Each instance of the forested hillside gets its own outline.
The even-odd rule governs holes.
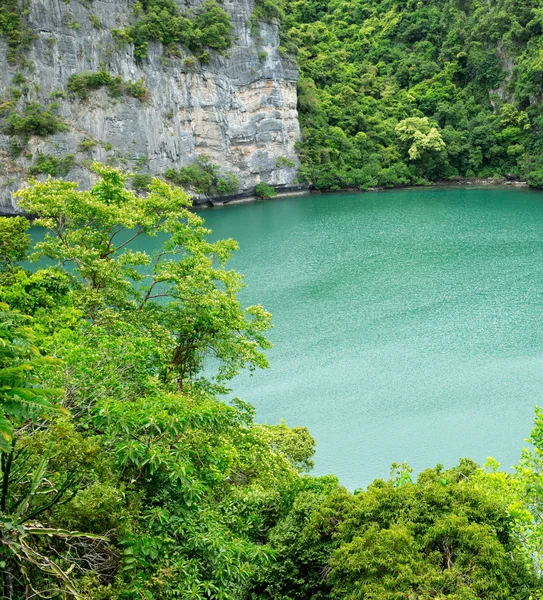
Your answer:
[[[527,177],[532,185],[543,185],[543,165],[541,140],[543,76],[543,6],[535,0],[310,0],[295,0],[284,4],[283,27],[296,47],[301,76],[299,84],[299,108],[304,140],[301,145],[302,175],[319,189],[349,187],[389,186],[460,177]]]

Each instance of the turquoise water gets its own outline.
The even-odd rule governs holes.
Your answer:
[[[259,421],[307,426],[317,441],[314,474],[335,473],[349,489],[365,486],[376,478],[387,478],[392,461],[409,463],[416,472],[439,463],[452,467],[463,456],[483,463],[492,455],[507,469],[516,463],[532,427],[534,406],[543,402],[543,193],[513,188],[437,188],[351,194],[315,195],[224,207],[201,212],[217,238],[231,237],[238,240],[241,248],[230,265],[244,274],[248,286],[240,296],[245,305],[261,303],[273,314],[274,329],[269,333],[274,347],[269,353],[271,369],[237,377],[232,383],[234,395],[255,404]],[[139,240],[150,251],[157,243],[156,239]],[[33,230],[36,240],[44,233]]]
[[[334,472],[349,489],[366,485],[376,478],[388,476],[391,461],[407,462],[417,471],[437,463],[453,466],[461,456],[483,462],[491,455],[508,468],[516,463],[532,425],[534,404],[543,403],[543,194],[527,190],[501,188],[414,189],[360,194],[315,195],[214,209],[202,213],[217,237],[234,237],[242,246],[231,265],[245,275],[248,286],[241,296],[244,304],[261,303],[274,314],[269,370],[242,376],[233,381],[234,394],[256,405],[258,421],[275,423],[284,418],[289,425],[307,425],[317,441],[315,474]]]

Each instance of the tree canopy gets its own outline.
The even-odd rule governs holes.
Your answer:
[[[297,0],[283,3],[285,15],[282,22],[284,34],[298,47],[297,60],[302,75],[299,84],[299,109],[303,135],[301,145],[302,177],[319,189],[354,187],[391,186],[459,177],[523,177],[536,187],[541,185],[542,174],[540,130],[542,85],[541,52],[542,33],[541,6],[532,0],[469,1],[443,0],[433,2],[386,0]]]

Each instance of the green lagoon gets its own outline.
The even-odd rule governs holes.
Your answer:
[[[269,354],[271,369],[233,380],[234,394],[256,405],[258,421],[275,423],[283,418],[290,425],[306,425],[317,439],[316,474],[334,472],[349,489],[364,486],[377,477],[387,478],[391,461],[408,462],[416,471],[439,463],[452,467],[464,455],[483,463],[491,455],[507,468],[516,463],[533,423],[533,406],[543,403],[543,195],[530,189],[502,188],[427,188],[353,194],[313,195],[226,207],[202,212],[215,237],[233,237],[241,246],[231,266],[245,274],[248,286],[241,296],[244,304],[261,303],[273,314],[274,328],[270,335],[275,347]]]
[[[491,455],[507,469],[516,464],[532,428],[534,405],[543,405],[543,193],[510,187],[490,188],[436,187],[353,194],[316,194],[222,207],[200,212],[216,238],[233,237],[241,247],[230,265],[245,275],[247,287],[240,295],[244,305],[260,303],[274,315],[269,370],[241,375],[232,381],[233,395],[253,403],[257,410],[257,421],[307,426],[317,441],[314,474],[335,473],[349,489],[366,486],[377,478],[388,478],[391,462],[407,462],[416,472],[439,463],[452,467],[464,456],[482,463]],[[140,239],[149,251],[157,243],[153,238]]]

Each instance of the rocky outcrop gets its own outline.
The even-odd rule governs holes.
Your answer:
[[[211,53],[210,63],[205,65],[191,57],[190,52],[182,48],[179,56],[167,59],[159,42],[149,44],[149,58],[139,63],[134,58],[132,43],[120,47],[111,31],[128,26],[133,20],[134,0],[30,0],[26,23],[35,34],[24,67],[7,63],[5,41],[0,39],[0,71],[3,100],[9,99],[14,80],[21,82],[22,97],[15,100],[18,111],[30,102],[48,103],[57,98],[59,115],[68,123],[68,130],[45,137],[30,137],[20,157],[13,158],[13,136],[0,133],[0,210],[5,213],[17,211],[11,193],[25,182],[38,152],[60,157],[74,154],[74,164],[67,177],[87,186],[93,181],[87,165],[93,160],[116,164],[129,170],[161,176],[166,170],[190,164],[200,155],[239,177],[242,193],[262,181],[281,188],[294,184],[298,163],[294,146],[300,136],[296,105],[297,71],[294,62],[279,53],[279,32],[277,23],[263,22],[251,32],[250,20],[255,0],[225,0],[221,5],[228,13],[234,28],[235,41],[227,54]],[[148,98],[143,100],[128,96],[112,99],[105,88],[92,91],[85,101],[66,94],[68,79],[73,74],[98,71],[101,66],[113,75],[132,82],[142,79],[149,92]],[[187,6],[198,12],[201,0],[177,1],[180,7]]]

